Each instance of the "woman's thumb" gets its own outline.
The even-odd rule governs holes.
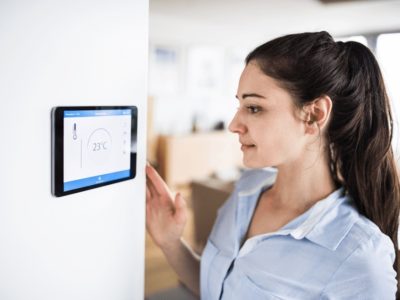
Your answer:
[[[174,200],[175,208],[175,214],[174,216],[177,222],[180,223],[185,223],[186,221],[186,203],[181,194],[178,192],[175,197],[175,202]]]

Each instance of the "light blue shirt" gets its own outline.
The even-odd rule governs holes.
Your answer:
[[[358,213],[350,198],[344,194],[343,189],[338,189],[326,198],[318,202],[306,212],[293,220],[276,232],[255,236],[242,243],[245,236],[259,197],[263,191],[272,185],[276,177],[275,170],[259,169],[245,172],[237,184],[231,196],[218,211],[218,216],[201,259],[201,299],[206,300],[224,299],[228,300],[283,299],[358,299],[389,300],[394,299],[397,288],[396,274],[393,268],[395,254],[393,243],[374,223]]]

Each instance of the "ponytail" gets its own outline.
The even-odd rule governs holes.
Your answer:
[[[332,176],[338,185],[342,185],[354,201],[359,211],[377,225],[383,233],[390,237],[395,247],[396,255],[393,267],[397,273],[398,284],[400,280],[399,272],[398,233],[400,206],[400,184],[392,148],[393,124],[389,100],[387,96],[381,72],[375,57],[367,47],[357,42],[335,42],[327,32],[317,32],[288,35],[278,38],[260,46],[248,55],[246,63],[255,60],[265,74],[279,81],[292,95],[300,107],[323,95],[327,95],[332,99],[333,105],[329,124],[326,133],[326,139],[329,145]],[[397,300],[400,294],[398,285]]]
[[[331,159],[335,174],[339,174],[342,178],[341,183],[354,200],[359,211],[377,225],[381,231],[390,237],[395,247],[396,255],[393,267],[399,276],[398,229],[400,208],[399,204],[400,194],[399,180],[392,147],[393,122],[390,107],[383,80],[378,64],[370,50],[362,44],[354,42],[343,44],[338,43],[344,52],[343,59],[346,64],[345,71],[347,78],[347,86],[335,99],[332,118],[328,131],[328,140],[331,145]]]

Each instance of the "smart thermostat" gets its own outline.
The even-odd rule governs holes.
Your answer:
[[[137,106],[85,106],[83,107],[53,107],[52,114],[52,194],[58,197],[131,179],[135,177],[136,173],[137,145]]]

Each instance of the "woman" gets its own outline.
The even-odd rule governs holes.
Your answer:
[[[233,193],[220,210],[207,244],[200,260],[181,238],[186,218],[185,203],[179,193],[174,198],[168,188],[152,167],[147,166],[147,227],[156,244],[160,247],[184,284],[203,299],[395,299],[397,289],[398,255],[399,182],[391,145],[392,133],[392,121],[389,103],[378,64],[368,48],[357,42],[335,42],[327,32],[286,35],[263,44],[249,54],[238,87],[239,108],[229,127],[231,131],[238,134],[245,166],[251,169],[245,172],[236,185]]]

